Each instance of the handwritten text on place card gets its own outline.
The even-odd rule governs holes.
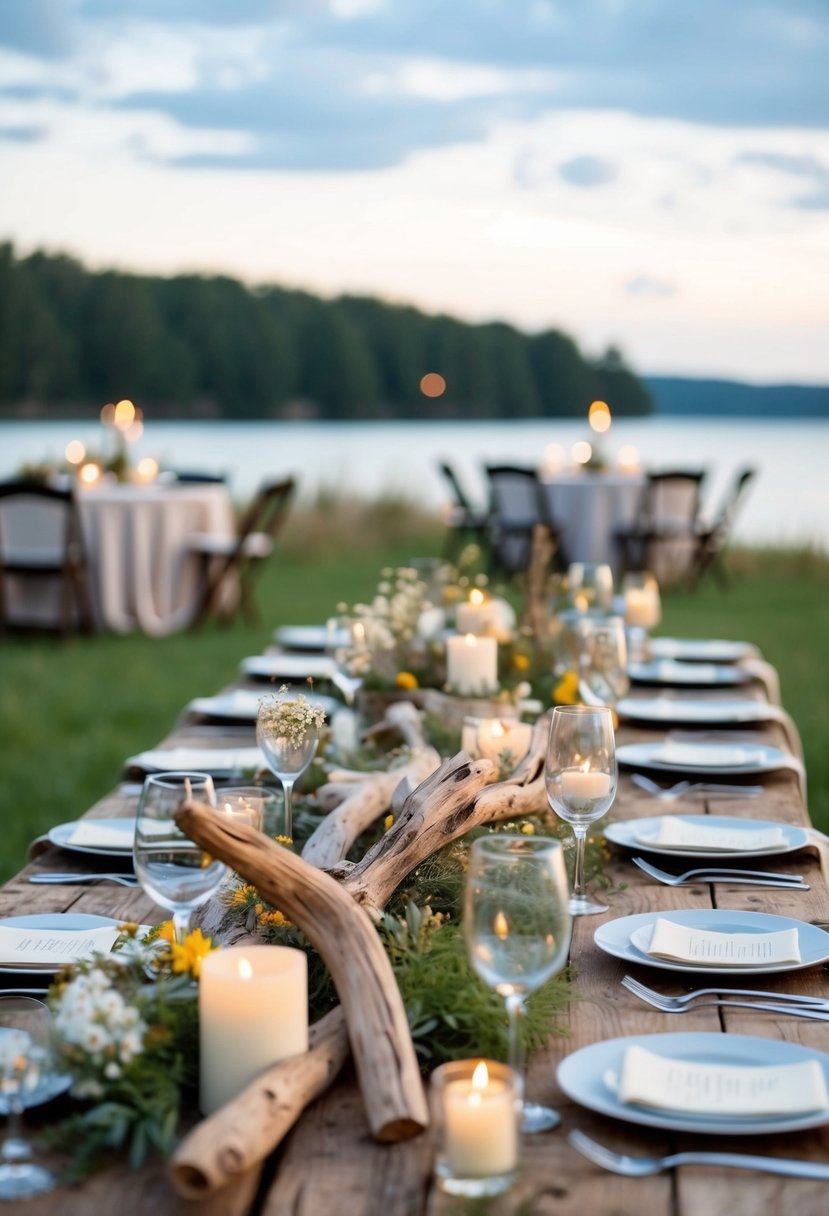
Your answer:
[[[655,922],[647,953],[653,956],[713,966],[752,966],[801,962],[797,928],[766,933],[723,933],[685,926],[659,917]]]

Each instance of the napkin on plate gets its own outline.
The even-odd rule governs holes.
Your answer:
[[[123,820],[123,824],[116,825],[109,821],[100,821],[93,819],[79,820],[66,840],[66,844],[87,848],[106,850],[128,851],[132,849],[135,829],[135,820],[130,818]]]
[[[106,953],[111,951],[122,930],[118,925],[104,926],[94,929],[73,931],[15,927],[0,925],[0,964],[4,967],[20,967],[29,970],[43,969],[55,970],[64,965],[87,958],[94,953]]]
[[[699,964],[706,967],[751,967],[781,964],[801,961],[797,928],[763,933],[725,933],[695,928],[662,918],[656,918],[645,952],[652,957]]]
[[[641,843],[666,849],[710,851],[715,852],[749,852],[772,851],[786,846],[786,836],[782,829],[776,827],[752,829],[712,826],[677,817],[663,817],[647,831],[636,832],[635,839]]]
[[[124,766],[128,769],[140,769],[146,772],[181,771],[203,772],[215,776],[252,772],[266,765],[259,747],[214,749],[203,748],[199,749],[181,747],[163,750],[149,750],[129,758]]]
[[[715,768],[744,766],[752,761],[756,755],[756,749],[735,746],[730,744],[690,743],[668,742],[653,752],[652,760],[680,767],[706,767]]]
[[[783,1065],[761,1066],[738,1066],[713,1063],[697,1063],[663,1057],[634,1044],[625,1049],[617,1096],[622,1103],[633,1103],[697,1114],[763,1116],[804,1113],[827,1108],[829,1100],[824,1072],[817,1059]]]

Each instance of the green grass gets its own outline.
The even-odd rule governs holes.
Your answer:
[[[117,783],[125,756],[152,746],[171,730],[182,707],[191,697],[210,694],[233,679],[241,657],[261,651],[278,623],[323,622],[340,600],[355,602],[373,591],[380,567],[438,551],[442,534],[433,524],[389,502],[356,510],[329,503],[295,521],[279,554],[266,566],[258,594],[264,624],[154,639],[140,635],[79,638],[65,645],[46,639],[17,639],[0,642],[0,805],[3,814],[5,847],[0,866],[0,878],[20,869],[29,840],[56,823],[77,817]],[[796,719],[806,746],[812,819],[819,826],[829,826],[829,561],[808,554],[738,554],[731,562],[738,575],[732,589],[724,594],[711,582],[695,595],[666,595],[662,632],[679,635],[740,638],[755,642],[781,673],[784,703]]]

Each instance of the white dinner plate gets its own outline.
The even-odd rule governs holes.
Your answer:
[[[622,698],[616,706],[619,717],[624,720],[679,725],[708,725],[725,726],[733,724],[758,723],[774,720],[774,708],[767,702],[740,699],[718,700],[685,700],[664,696],[648,698]]]
[[[786,843],[773,849],[752,851],[730,851],[724,852],[708,849],[683,850],[663,847],[656,844],[647,844],[637,838],[639,833],[657,832],[662,816],[612,822],[605,827],[604,836],[616,845],[632,850],[645,852],[667,858],[696,859],[702,864],[712,860],[738,862],[743,859],[775,856],[792,852],[804,847],[808,842],[808,834],[805,829],[780,822],[711,815],[689,815],[670,818],[706,827],[723,828],[735,831],[757,831],[771,829],[781,829]]]
[[[273,681],[286,681],[301,682],[310,679],[331,679],[338,673],[334,660],[324,655],[284,654],[262,654],[244,659],[241,665],[241,672],[248,677]]]
[[[275,694],[268,690],[237,689],[229,693],[208,697],[195,698],[187,706],[187,711],[209,717],[255,723],[260,703],[264,699]],[[321,705],[329,719],[343,704],[332,697],[319,695],[311,689],[300,687],[293,690],[294,694],[304,694],[308,700]]]
[[[734,686],[749,682],[753,678],[750,672],[740,666],[697,662],[682,662],[666,659],[662,659],[641,663],[630,663],[627,672],[634,683],[707,687]]]
[[[129,758],[125,763],[125,770],[140,770],[146,773],[188,771],[208,774],[216,778],[241,777],[251,776],[261,768],[267,768],[262,751],[257,747],[233,748],[189,748],[182,747],[169,749],[152,749]]]
[[[677,1131],[722,1135],[774,1134],[820,1126],[829,1122],[829,1108],[791,1115],[718,1117],[714,1114],[695,1114],[619,1102],[611,1078],[620,1076],[626,1048],[636,1045],[661,1056],[689,1063],[751,1067],[793,1064],[811,1060],[818,1061],[829,1084],[829,1055],[795,1043],[763,1037],[711,1032],[675,1032],[623,1037],[598,1042],[573,1052],[562,1060],[557,1069],[558,1083],[568,1097],[588,1109],[632,1123]]]
[[[276,644],[288,650],[300,652],[305,651],[324,652],[329,646],[342,647],[348,646],[351,640],[349,632],[344,629],[336,630],[331,638],[325,625],[297,625],[279,627],[274,631],[273,638]]]
[[[123,920],[116,918],[80,913],[41,913],[35,914],[1,918],[0,925],[10,928],[35,929],[73,933],[122,924]],[[62,963],[54,966],[42,966],[34,968],[22,966],[8,966],[0,965],[0,973],[16,975],[36,975],[44,977],[55,974],[62,969]]]
[[[649,768],[657,771],[739,776],[745,774],[772,772],[790,765],[792,757],[780,749],[762,744],[682,743],[667,741],[623,744],[616,751],[618,763],[629,768]]]
[[[117,847],[107,848],[74,844],[69,841],[79,821],[73,821],[57,825],[48,832],[48,837],[51,843],[58,847],[74,852],[99,856],[132,857],[132,850],[135,822],[133,818],[107,819],[94,820],[104,828],[119,831],[125,825],[124,831],[129,837],[129,843],[122,848]]]
[[[810,923],[770,914],[709,908],[703,909],[642,913],[616,919],[599,926],[594,933],[594,942],[602,951],[627,962],[668,971],[699,975],[761,975],[801,970],[829,960],[829,934]],[[794,928],[798,930],[801,961],[767,965],[732,967],[716,967],[652,957],[642,948],[650,939],[650,933],[657,917],[691,928],[734,934],[766,933]]]
[[[698,663],[731,664],[757,655],[756,647],[746,642],[721,639],[700,639],[659,637],[650,639],[650,647],[651,657],[656,660],[664,659]]]

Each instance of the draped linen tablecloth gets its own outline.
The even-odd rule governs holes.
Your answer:
[[[235,534],[233,511],[227,487],[223,483],[142,487],[125,485],[103,487],[81,493],[80,500],[81,519],[89,558],[93,608],[100,627],[117,632],[129,632],[138,628],[157,637],[185,628],[193,617],[200,588],[201,560],[187,548],[187,538],[195,533],[208,533],[227,539]]]
[[[608,563],[616,570],[618,563],[618,555],[614,541],[614,531],[632,524],[636,517],[645,481],[644,473],[598,472],[585,471],[576,473],[563,473],[552,476],[541,474],[541,484],[550,517],[560,531],[561,543],[570,562]]]

